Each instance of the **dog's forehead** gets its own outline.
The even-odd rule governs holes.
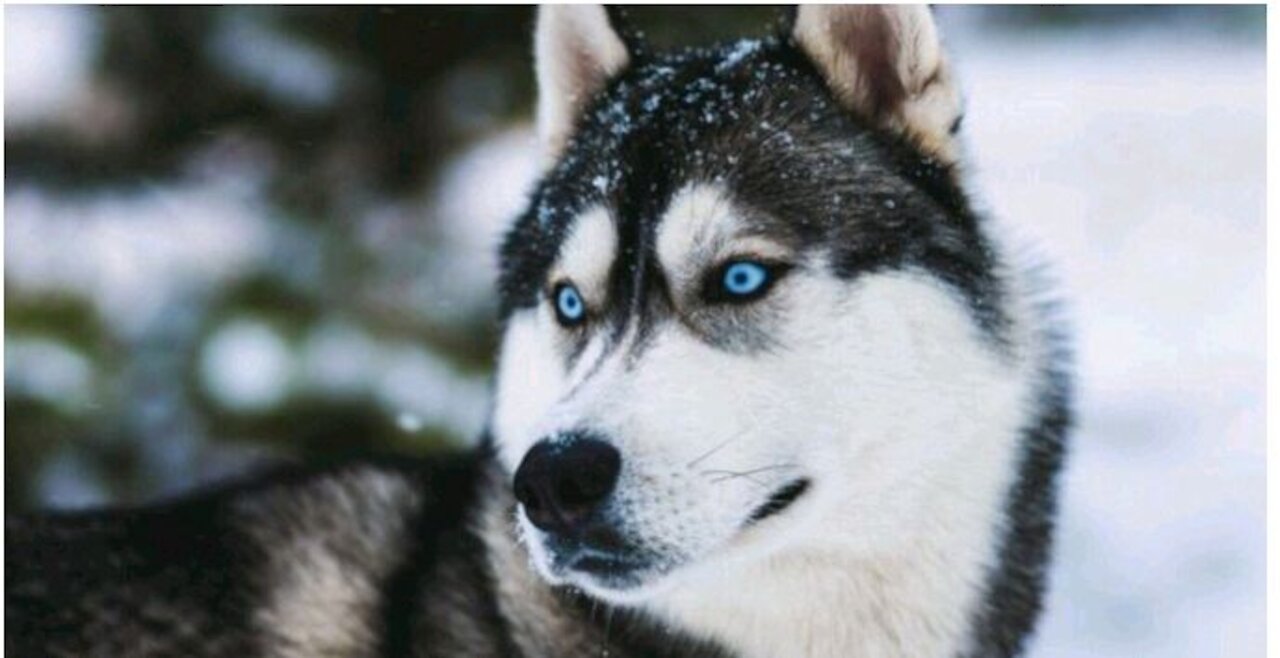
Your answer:
[[[655,245],[658,262],[674,274],[681,274],[680,270],[688,266],[698,253],[712,251],[717,242],[722,242],[730,236],[740,217],[722,186],[713,184],[694,184],[683,188],[674,195],[663,214],[663,218],[656,228]]]
[[[666,278],[688,280],[726,248],[738,244],[750,246],[753,253],[783,249],[792,242],[784,223],[761,220],[755,213],[736,202],[726,185],[714,182],[698,182],[685,185],[670,196],[664,208],[655,214],[650,233],[651,237],[642,248],[626,247],[619,241],[619,223],[603,205],[593,205],[570,219],[570,227],[551,268],[551,280],[571,280],[591,299],[604,299],[608,275],[621,260],[639,260],[650,252]]]
[[[745,204],[725,185],[715,182],[697,182],[685,185],[672,195],[655,228],[653,244],[657,263],[674,283],[681,283],[694,278],[702,271],[732,256],[743,255],[778,260],[803,249],[803,241],[789,221],[778,219]]]
[[[573,219],[571,229],[562,245],[553,268],[552,278],[572,281],[587,298],[588,302],[598,302],[605,297],[608,274],[616,258],[618,242],[617,228],[607,209],[598,205],[589,208]]]
[[[504,241],[500,284],[504,312],[533,305],[559,264],[583,217],[595,219],[600,208],[611,221],[611,260],[638,275],[653,264],[669,267],[691,248],[695,233],[666,230],[691,227],[693,223],[753,223],[798,244],[817,244],[854,218],[861,221],[888,206],[906,209],[900,195],[911,193],[883,140],[851,117],[830,98],[823,81],[802,56],[770,39],[647,59],[621,74],[585,111],[563,155],[535,189],[528,208]],[[713,198],[730,209],[719,213],[671,212],[712,203]]]
[[[820,82],[806,75],[799,61],[770,41],[746,40],[716,49],[695,49],[642,61],[619,78],[585,110],[563,157],[545,176],[511,238],[523,240],[521,256],[532,246],[555,252],[574,232],[576,223],[594,207],[604,207],[618,224],[619,234],[630,233],[637,239],[663,221],[665,210],[679,190],[697,182],[716,182],[726,189],[748,184],[752,178],[772,175],[760,162],[778,161],[776,152],[806,141],[797,131],[811,130],[838,114],[823,92]],[[785,119],[799,110],[808,112],[804,126],[784,126]],[[628,247],[635,241],[621,238],[619,248]]]
[[[770,41],[747,41],[735,46],[709,50],[693,50],[640,62],[613,82],[605,92],[586,108],[564,156],[547,177],[547,186],[605,201],[621,218],[655,224],[672,194],[694,181],[720,181],[731,187],[755,174],[770,174],[771,163],[799,166],[822,154],[822,145],[832,142],[832,133],[848,133],[857,129],[829,98],[820,79],[793,52]],[[794,162],[784,163],[788,152]]]

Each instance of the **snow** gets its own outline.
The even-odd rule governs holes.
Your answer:
[[[4,352],[5,383],[8,390],[39,399],[47,404],[78,412],[91,403],[94,372],[91,362],[82,354],[64,343],[33,336],[11,335],[6,337]]]
[[[470,146],[446,165],[431,193],[430,210],[439,224],[438,247],[424,266],[431,284],[429,293],[420,296],[436,317],[447,317],[444,306],[462,322],[472,321],[478,314],[492,312],[494,305],[493,285],[496,278],[498,250],[507,227],[524,208],[535,178],[539,172],[535,150],[536,140],[528,126],[523,124],[496,133]],[[552,214],[550,208],[539,207],[539,220],[549,222]]]
[[[478,438],[488,411],[488,389],[486,379],[459,374],[439,356],[417,345],[399,343],[386,350],[379,362],[379,375],[372,384],[377,400],[396,417],[402,430],[411,433],[426,425],[445,429],[453,435],[470,439]],[[413,418],[413,423],[406,424],[403,418]]]
[[[106,504],[111,501],[107,488],[91,466],[83,457],[64,452],[55,457],[42,467],[38,485],[45,499],[56,498],[64,509],[74,509],[87,508]]]
[[[73,291],[90,300],[113,327],[128,335],[138,335],[159,322],[170,320],[177,304],[232,278],[265,255],[267,228],[261,199],[226,181],[194,180],[167,187],[149,186],[69,197],[28,184],[8,189],[5,198],[5,272],[8,282],[34,294]]]
[[[717,65],[716,70],[719,73],[727,71],[737,66],[746,58],[759,50],[762,46],[762,41],[751,39],[744,39],[737,42],[722,61]]]
[[[1192,33],[1122,34],[1013,40],[947,29],[968,100],[966,124],[980,197],[1007,228],[1034,242],[1056,271],[1073,320],[1079,379],[1079,426],[1073,438],[1048,610],[1032,655],[1051,658],[1114,656],[1262,656],[1265,643],[1264,285],[1265,61],[1262,41],[1231,44]]]
[[[312,109],[329,105],[338,97],[345,73],[328,54],[270,27],[241,9],[222,13],[222,19],[209,45],[213,60],[229,73],[266,92],[279,102],[303,109]]]
[[[358,327],[347,323],[328,321],[311,330],[303,341],[300,350],[298,381],[322,394],[338,397],[355,397],[364,391],[370,381],[375,377],[380,352],[377,341]]]
[[[4,102],[6,130],[24,129],[64,117],[79,95],[85,91],[101,36],[93,9],[85,6],[48,6],[26,5],[5,8],[5,67]]]
[[[202,350],[200,371],[202,383],[218,402],[229,409],[244,412],[266,411],[277,406],[288,395],[293,358],[289,345],[279,333],[265,322],[248,319],[236,319],[219,328],[205,344]]]
[[[402,412],[396,418],[396,425],[404,432],[412,434],[421,431],[424,425],[422,418],[410,412]]]

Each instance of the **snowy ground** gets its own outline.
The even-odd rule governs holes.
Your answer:
[[[1264,252],[1265,164],[1265,54],[1261,41],[1237,46],[1193,34],[1003,41],[961,31],[951,39],[970,101],[966,124],[976,164],[977,187],[994,214],[1018,233],[1031,238],[1056,267],[1072,311],[1079,368],[1079,420],[1065,484],[1064,514],[1049,609],[1034,656],[1262,656],[1265,643]]]

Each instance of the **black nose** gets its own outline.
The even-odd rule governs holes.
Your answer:
[[[585,520],[613,490],[620,472],[621,456],[615,448],[606,442],[582,433],[574,433],[540,441],[529,451],[516,471],[513,484],[515,495],[522,505],[528,518],[537,527],[548,532],[568,532]]]

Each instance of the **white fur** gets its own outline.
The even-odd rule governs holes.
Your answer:
[[[539,90],[537,105],[537,125],[545,165],[553,163],[568,141],[574,122],[585,103],[607,83],[608,79],[626,66],[629,58],[625,45],[611,27],[605,9],[599,5],[544,5],[539,9],[534,41],[536,70]]]
[[[514,471],[532,443],[538,439],[536,432],[540,420],[567,389],[565,385],[567,379],[553,321],[547,323],[549,311],[546,303],[541,303],[538,308],[515,313],[508,319],[500,350],[492,428],[499,449],[498,456],[510,472]]]
[[[657,239],[656,252],[669,277],[679,285],[697,281],[703,270],[731,257],[748,255],[774,259],[786,258],[787,249],[763,236],[746,232],[742,212],[736,208],[726,191],[718,184],[692,184],[678,191],[673,197],[665,213]]]
[[[578,373],[564,372],[564,352],[568,347],[568,335],[557,323],[549,300],[541,300],[536,308],[516,313],[509,319],[500,352],[493,432],[507,440],[499,442],[500,455],[510,470],[514,470],[531,444],[562,427],[552,419],[545,417],[559,398],[569,392],[596,360],[603,345],[603,337],[593,334],[578,363]],[[577,287],[590,313],[604,305],[608,273],[614,259],[617,242],[616,228],[604,207],[594,206],[582,212],[574,219],[544,288],[558,282],[569,282]]]
[[[873,276],[844,292],[815,290],[808,304],[835,299],[848,318],[829,327],[795,326],[796,332],[821,341],[842,330],[848,338],[823,349],[793,350],[773,375],[790,400],[779,405],[819,417],[794,420],[792,429],[771,424],[760,432],[776,440],[791,440],[814,470],[815,488],[809,518],[788,519],[794,509],[772,523],[769,554],[732,559],[736,544],[694,569],[646,604],[681,627],[713,637],[747,656],[943,656],[957,653],[995,547],[997,517],[1012,473],[1019,426],[1029,405],[1029,378],[1022,365],[1006,365],[980,341],[959,302],[924,276],[900,274]],[[784,432],[820,431],[832,427],[839,436],[785,436]],[[757,539],[743,534],[741,545]]]
[[[593,427],[616,443],[625,464],[614,503],[631,531],[668,559],[642,588],[612,591],[581,575],[552,572],[537,529],[520,519],[536,567],[551,582],[570,582],[607,601],[643,606],[684,629],[713,638],[747,656],[942,656],[957,652],[995,549],[1002,496],[1010,484],[1021,425],[1030,413],[1037,361],[1028,314],[1015,307],[1009,350],[996,349],[977,327],[965,304],[951,289],[923,272],[882,273],[844,282],[817,262],[800,264],[765,300],[776,348],[744,354],[715,348],[678,321],[662,325],[638,363],[624,364],[625,347],[607,354],[586,380],[565,371],[557,327],[544,308],[515,314],[504,339],[494,428],[504,461],[512,470],[532,443],[557,427]],[[658,230],[659,260],[677,288],[735,248],[742,216],[715,186],[695,186],[677,193]],[[800,475],[812,479],[812,490],[783,513],[744,530],[742,523],[778,486]],[[577,257],[577,238],[598,231],[584,226],[570,241],[556,272],[601,268],[604,258]],[[725,477],[772,466],[747,477]]]
[[[415,491],[403,481],[368,468],[345,474],[342,478],[322,481],[292,504],[296,506],[288,527],[272,523],[247,523],[260,546],[269,547],[270,566],[262,572],[270,575],[269,598],[263,607],[254,611],[255,621],[265,632],[263,655],[285,658],[322,655],[363,657],[366,648],[377,644],[372,622],[379,613],[379,585],[397,565],[396,559],[408,539],[405,510],[416,508],[420,502]],[[238,513],[250,516],[281,508],[270,504],[258,507],[247,505]],[[362,533],[334,538],[334,528],[359,527]],[[364,522],[371,518],[380,520],[376,523]]]
[[[617,235],[616,228],[606,209],[600,206],[592,206],[573,220],[571,232],[560,248],[560,253],[551,278],[555,281],[572,282],[583,296],[589,307],[603,305],[609,271],[612,264],[617,246]]]

